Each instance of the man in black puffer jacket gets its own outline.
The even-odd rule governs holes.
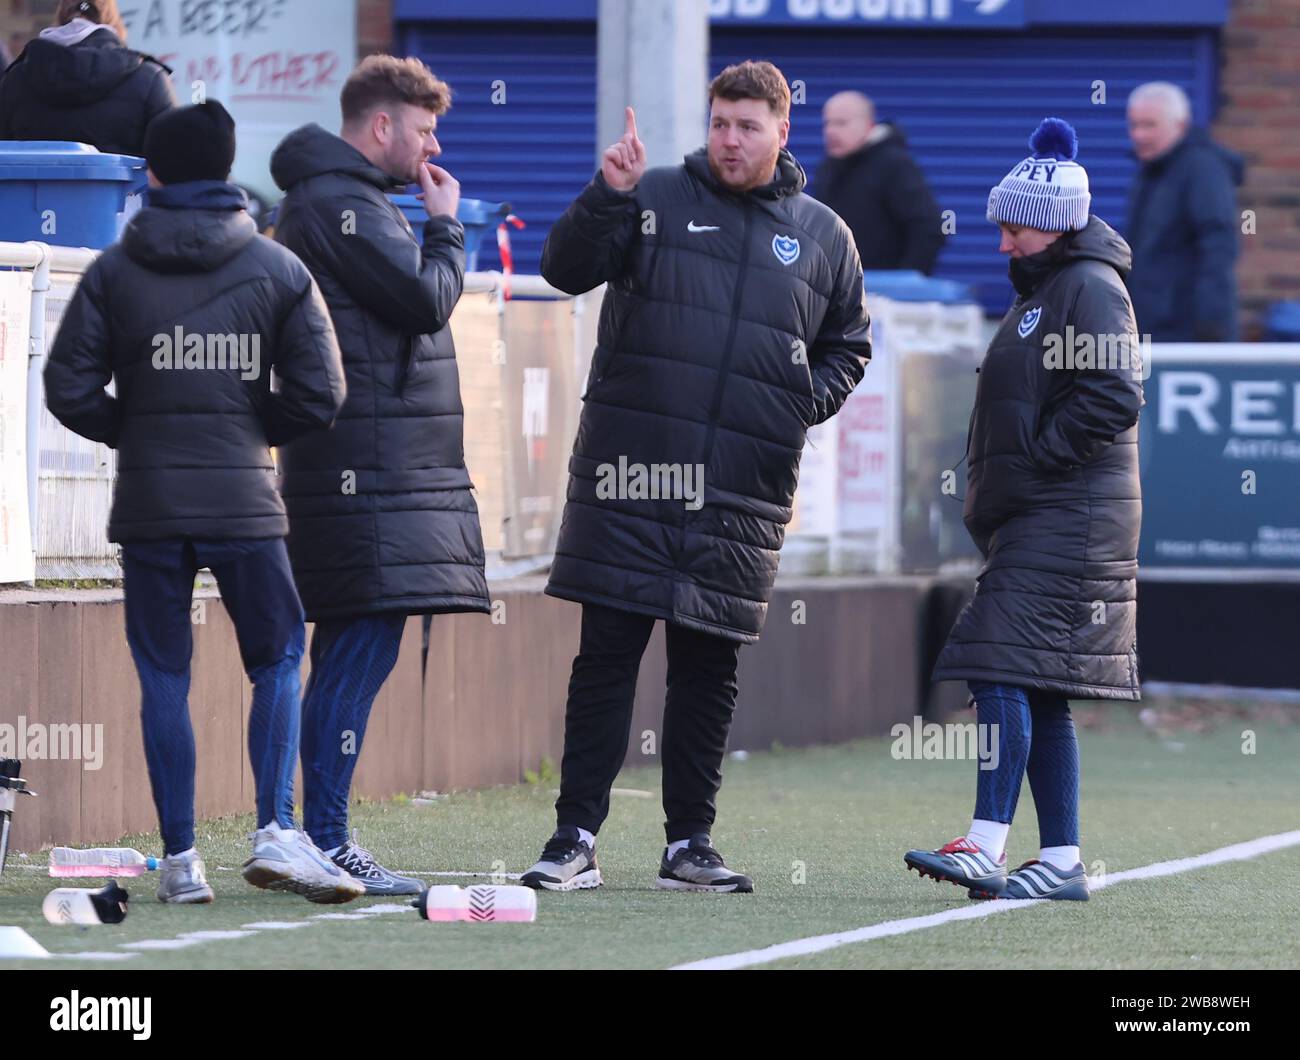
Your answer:
[[[342,366],[326,307],[306,267],[286,250],[257,234],[240,190],[226,182],[235,153],[234,122],[217,101],[170,111],[151,124],[145,145],[151,185],[148,207],[130,219],[124,234],[89,267],[61,322],[44,375],[50,411],[71,430],[118,450],[118,471],[109,526],[109,539],[122,543],[127,636],[142,688],[142,722],[147,764],[164,845],[158,898],[171,903],[211,902],[213,896],[194,846],[195,749],[187,702],[191,649],[191,597],[196,571],[208,566],[217,578],[254,691],[247,736],[256,789],[258,833],[243,875],[256,886],[295,890],[317,901],[344,901],[363,893],[362,887],[322,856],[293,825],[293,784],[299,721],[299,670],[306,630],[284,543],[289,524],[275,485],[271,447],[331,423],[344,398]]]
[[[823,107],[823,135],[827,154],[816,171],[811,193],[841,216],[851,229],[864,270],[917,270],[928,275],[933,271],[944,241],[941,213],[922,171],[910,152],[902,130],[895,124],[876,121],[872,101],[859,92],[848,91],[834,94]]]
[[[0,79],[0,139],[69,141],[89,144],[106,153],[142,154],[146,130],[153,118],[176,105],[168,68],[153,57],[125,46],[125,31],[113,0],[85,0],[81,3],[66,1],[60,5],[61,24],[43,31],[38,38],[30,43]]]
[[[806,430],[835,414],[862,376],[871,350],[861,270],[850,232],[831,209],[803,194],[804,172],[787,149],[790,92],[782,73],[769,63],[748,62],[726,69],[712,85],[709,145],[676,166],[647,171],[631,108],[624,137],[606,151],[601,170],[551,230],[543,252],[542,273],[556,287],[575,294],[607,282],[594,358],[571,462],[567,502],[547,592],[583,604],[581,643],[569,689],[557,832],[522,882],[556,891],[599,885],[593,839],[608,811],[609,788],[625,757],[638,664],[656,619],[666,620],[669,671],[662,746],[667,841],[658,886],[672,889],[750,891],[751,880],[727,870],[709,839],[735,697],[739,646],[759,639],[792,506]]]
[[[460,190],[448,173],[426,160],[440,151],[433,129],[449,105],[450,90],[416,59],[370,56],[357,67],[342,89],[342,137],[311,124],[290,134],[272,154],[272,175],[285,191],[275,237],[300,255],[319,283],[335,321],[350,393],[333,431],[311,433],[285,449],[282,487],[290,518],[289,552],[308,618],[316,622],[311,645],[312,673],[303,704],[304,825],[317,843],[377,894],[417,893],[419,882],[393,875],[348,838],[346,798],[372,701],[395,664],[407,615],[489,611],[481,531],[463,451],[463,409],[449,319],[463,287],[464,232],[455,217]],[[386,193],[419,180],[428,217],[419,240]]]

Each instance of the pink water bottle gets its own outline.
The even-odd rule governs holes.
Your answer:
[[[131,848],[105,848],[77,849],[65,847],[55,847],[50,851],[49,872],[50,877],[135,877],[158,868],[158,859],[146,856]]]
[[[487,922],[492,921],[531,922],[536,920],[536,893],[533,889],[522,886],[477,885],[462,889],[453,885],[427,887],[411,904],[416,907],[423,919],[442,922],[453,921]]]

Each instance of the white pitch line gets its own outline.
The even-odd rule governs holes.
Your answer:
[[[406,870],[392,870],[398,874],[416,877],[439,877],[462,878],[478,877],[500,879],[511,879],[516,880],[522,878],[523,873],[513,873],[477,871],[428,871]]]
[[[378,903],[362,907],[356,911],[365,916],[371,916],[392,913],[409,913],[414,910],[414,906],[408,903]]]
[[[1196,856],[1168,861],[1108,874],[1096,883],[1092,889],[1098,889],[1126,880],[1156,878],[1232,861],[1244,860],[1299,844],[1300,840],[1300,830],[1264,837],[1225,847]]]
[[[393,912],[413,912],[413,908],[394,903],[378,903],[349,913],[337,913],[317,914],[301,921],[274,921],[245,924],[239,929],[189,931],[167,939],[146,939],[120,944],[118,948],[135,951],[164,951],[185,949],[213,941],[236,940],[256,935],[262,930],[287,930],[310,926],[321,920],[362,920]],[[57,954],[64,959],[111,959],[111,957],[90,958],[80,954]],[[121,954],[123,958],[137,954]]]
[[[258,933],[253,930],[199,930],[182,933],[170,939],[149,939],[119,944],[119,948],[143,950],[164,950],[181,949],[211,941],[219,941],[245,938]]]
[[[87,951],[85,952],[59,953],[49,953],[47,959],[99,961],[123,961],[141,956],[140,952],[119,952]]]
[[[698,960],[675,966],[671,970],[732,970],[825,951],[847,945],[908,933],[957,921],[976,919],[1040,904],[1047,899],[1018,901],[993,901],[922,916],[880,923],[849,931],[810,937],[772,945],[764,948]],[[1172,875],[1227,862],[1243,860],[1300,844],[1300,830],[1260,838],[1214,850],[1200,855],[1157,863],[1107,875],[1091,886],[1095,890],[1116,883],[1134,879],[1146,879]]]
[[[409,913],[415,911],[413,906],[390,903],[382,903],[347,912],[336,912],[317,914],[310,919],[315,920],[327,920],[332,921],[369,919],[375,916],[396,912]]]
[[[249,930],[219,929],[221,930],[199,930],[185,933],[182,937],[194,939],[200,941],[215,941],[244,938],[257,932]]]
[[[169,950],[177,950],[201,945],[203,940],[180,936],[170,939],[148,939],[120,944],[122,949],[130,949],[144,951]]]
[[[469,878],[476,877],[506,879],[522,879],[522,873],[512,873],[485,871],[437,871],[394,869],[393,872],[399,875],[418,877]],[[220,872],[227,872],[240,871],[236,868],[217,865],[214,870]],[[38,865],[31,868],[40,868]]]

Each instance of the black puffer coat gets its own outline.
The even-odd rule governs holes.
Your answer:
[[[743,195],[728,193],[714,180],[702,149],[680,166],[651,169],[631,194],[615,192],[599,173],[552,228],[543,250],[542,275],[559,289],[578,294],[608,280],[590,377],[571,463],[567,502],[547,593],[646,614],[729,639],[755,642],[762,627],[792,506],[806,429],[834,414],[861,378],[871,350],[859,261],[848,228],[830,209],[802,193],[805,175],[791,154],[782,150],[774,182]],[[650,472],[653,465],[677,465],[681,487],[696,464],[703,469],[702,508],[680,488],[675,499],[639,498],[635,464]]]
[[[348,399],[332,431],[310,434],[284,450],[282,488],[292,524],[288,544],[296,581],[309,621],[383,612],[427,613],[489,610],[482,537],[463,450],[463,410],[449,318],[463,290],[463,227],[450,216],[426,221],[421,242],[387,194],[394,182],[345,141],[312,124],[289,134],[272,155],[272,175],[287,194],[280,208],[275,237],[300,256],[317,280],[332,313],[347,376]]]
[[[306,267],[288,251],[258,234],[245,211],[149,207],[132,217],[119,242],[106,249],[88,269],[61,322],[45,371],[46,400],[51,412],[72,431],[118,449],[118,470],[109,528],[110,541],[132,542],[184,537],[221,539],[283,537],[289,527],[277,488],[270,446],[331,423],[344,399],[342,364],[326,306]],[[214,356],[208,367],[184,366],[174,338],[179,327],[184,337],[199,336]],[[242,336],[249,355],[242,368],[232,356]],[[111,378],[116,382],[116,397],[103,390]],[[270,389],[271,368],[277,377],[278,393]],[[211,367],[221,357],[229,367]]]
[[[941,212],[920,168],[908,149],[905,137],[898,127],[882,123],[880,137],[844,158],[825,157],[816,171],[812,195],[832,208],[850,227],[864,270],[899,269],[932,273],[944,241]]]
[[[1048,355],[1063,348],[1072,327],[1077,354],[1087,353],[1086,336],[1133,336],[1137,329],[1123,279],[1131,261],[1128,246],[1108,225],[1094,217],[1080,233],[1064,236],[1042,253],[1012,262],[1012,276],[1020,295],[998,330],[982,363],[970,431],[965,524],[986,559],[974,597],[959,616],[936,665],[935,680],[972,679],[1061,692],[1078,698],[1138,699],[1135,583],[1141,514],[1137,420],[1143,401],[1140,369],[1126,368],[1118,355],[1112,367],[1062,367]]]
[[[0,80],[0,139],[70,141],[91,144],[103,152],[142,156],[145,131],[154,116],[176,105],[168,68],[154,58],[127,47],[111,29],[96,30],[78,44],[66,45],[42,38],[31,41]]]

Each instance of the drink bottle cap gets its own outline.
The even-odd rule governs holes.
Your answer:
[[[110,883],[105,887],[91,894],[90,899],[102,923],[109,924],[121,923],[127,915],[127,904],[129,896],[126,890],[115,883]]]

